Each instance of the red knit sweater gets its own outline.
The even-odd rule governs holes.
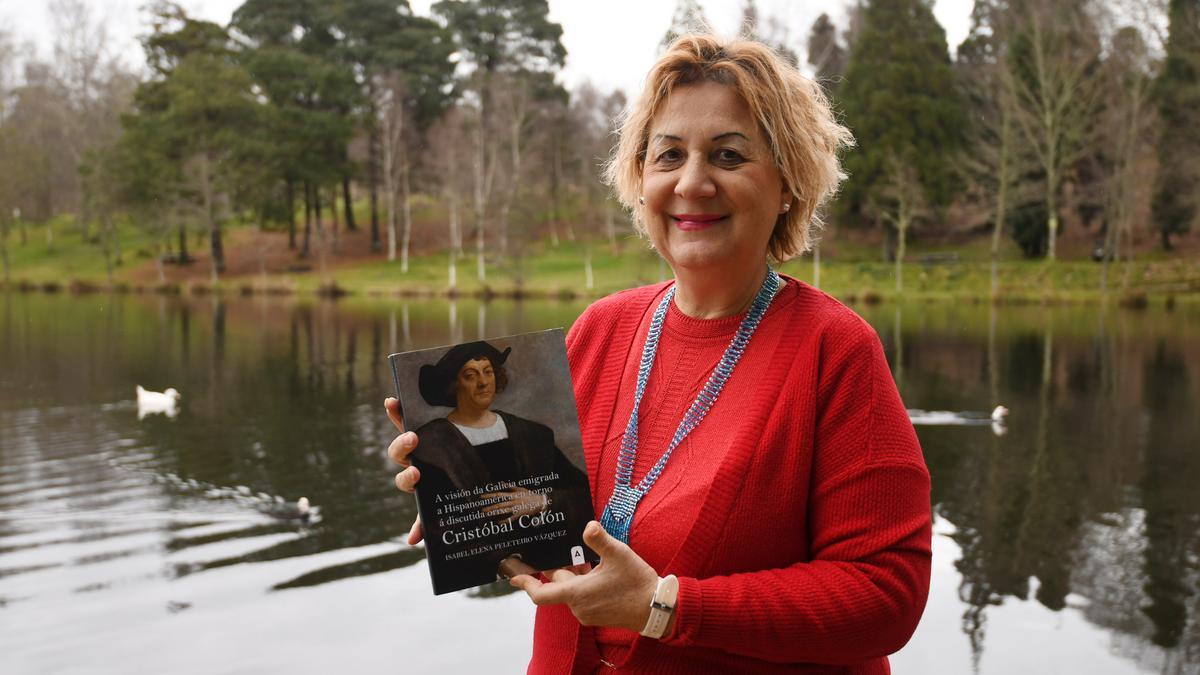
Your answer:
[[[530,673],[613,672],[604,662],[615,664],[622,673],[799,672],[887,673],[887,656],[907,642],[923,611],[929,583],[931,527],[928,471],[873,329],[854,313],[825,294],[786,276],[787,284],[768,311],[714,408],[673,455],[663,474],[638,508],[631,532],[631,547],[662,575],[673,573],[681,579],[675,632],[659,642],[622,629],[581,627],[565,606],[538,608]],[[617,449],[631,409],[637,366],[652,312],[667,286],[663,284],[619,293],[590,306],[568,334],[568,350],[595,510],[600,514],[613,488]],[[671,307],[641,407],[636,483],[658,458],[742,319],[693,320]]]

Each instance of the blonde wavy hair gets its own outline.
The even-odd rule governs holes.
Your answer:
[[[854,144],[851,132],[837,121],[823,89],[762,43],[743,39],[724,40],[712,35],[694,34],[678,37],[650,70],[641,93],[623,115],[618,129],[619,141],[604,170],[605,182],[614,187],[621,203],[634,214],[634,224],[640,235],[648,235],[638,205],[652,120],[676,87],[711,81],[731,87],[744,99],[764,132],[783,181],[794,201],[791,209],[778,217],[768,244],[768,253],[775,261],[783,262],[810,249],[821,223],[818,209],[832,196],[845,176],[840,166],[839,151]]]

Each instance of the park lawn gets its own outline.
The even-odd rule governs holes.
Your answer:
[[[14,282],[23,281],[36,284],[54,283],[66,284],[72,281],[81,281],[104,286],[109,281],[103,252],[94,229],[86,241],[78,230],[73,217],[59,215],[48,224],[27,225],[26,240],[22,245],[20,231],[16,228],[8,234],[7,251],[11,278]],[[117,228],[116,240],[120,249],[121,264],[114,266],[114,284],[122,281],[124,272],[134,265],[153,264],[153,238],[149,233],[128,223],[120,223]]]
[[[519,246],[507,258],[489,250],[485,281],[479,281],[470,241],[457,267],[457,294],[573,298],[598,297],[626,288],[666,279],[670,271],[640,238],[628,234],[620,240],[620,254],[616,256],[605,241],[565,241],[554,247],[545,240]],[[242,253],[241,272],[225,275],[217,286],[226,290],[270,290],[305,294],[337,290],[370,295],[448,295],[448,252],[441,250],[412,255],[408,270],[402,273],[400,263],[364,249],[326,258],[324,266],[312,255],[298,271],[289,271],[296,256],[282,247],[286,236],[277,232],[258,236],[252,227],[227,227],[227,250]],[[990,296],[989,245],[985,238],[952,248],[914,243],[904,269],[904,293],[896,293],[893,263],[879,262],[877,248],[830,241],[823,250],[820,287],[845,300],[987,300]],[[10,232],[8,240],[11,285],[153,286],[154,242],[149,232],[124,222],[117,230],[123,260],[109,283],[100,246],[94,241],[84,241],[69,217],[54,220],[54,249],[46,245],[45,225],[29,227],[27,244],[21,245],[16,232]],[[1017,257],[1015,247],[1006,242],[998,268],[1000,300],[1020,302],[1067,302],[1100,300],[1102,265],[1086,260],[1034,261]],[[1130,263],[1113,264],[1108,271],[1109,298],[1119,300],[1175,297],[1184,301],[1200,301],[1200,261],[1179,257],[1148,256]],[[266,276],[250,272],[247,251],[254,236],[274,237],[280,256]],[[201,234],[191,239],[197,259],[180,287],[209,290],[209,268]],[[807,256],[784,264],[780,270],[812,284],[814,278],[812,260]],[[593,282],[588,287],[584,261],[590,249]],[[931,254],[954,253],[958,258],[948,261],[927,258]]]

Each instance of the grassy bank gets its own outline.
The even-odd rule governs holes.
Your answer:
[[[546,242],[523,246],[506,256],[488,255],[485,279],[479,280],[475,256],[469,251],[457,263],[457,285],[450,289],[448,252],[436,251],[415,255],[404,273],[398,261],[387,261],[381,253],[371,251],[364,232],[346,234],[337,253],[298,260],[281,233],[260,234],[249,228],[233,229],[227,235],[227,250],[231,252],[230,269],[215,286],[210,282],[210,265],[200,239],[194,241],[197,260],[186,267],[166,266],[164,279],[159,280],[150,237],[131,227],[120,232],[122,263],[109,279],[99,246],[83,240],[68,222],[55,223],[54,246],[48,246],[44,226],[31,227],[24,246],[12,232],[8,241],[9,289],[81,292],[106,289],[139,291],[314,294],[345,293],[383,296],[436,296],[441,295],[588,298],[667,278],[669,270],[640,239],[626,238],[616,253],[604,243],[565,242],[555,247]],[[1070,260],[1053,262],[1021,259],[1008,249],[998,268],[1000,300],[1008,302],[1069,302],[1111,300],[1135,305],[1200,300],[1200,261],[1180,257],[1142,260],[1110,266],[1107,294],[1101,292],[1102,265],[1089,261]],[[896,293],[893,264],[867,259],[878,252],[842,244],[826,252],[820,272],[820,287],[840,298],[870,302],[898,298],[943,301],[982,301],[990,299],[990,268],[984,247],[970,244],[950,251],[915,245],[904,267],[904,293]],[[782,271],[813,284],[815,273],[810,257],[783,264]]]

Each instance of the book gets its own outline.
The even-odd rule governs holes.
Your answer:
[[[421,473],[415,492],[423,527],[433,591],[438,595],[497,581],[499,563],[512,555],[540,571],[600,560],[581,540],[584,528],[594,515],[562,328],[389,355],[405,427],[416,432],[419,443],[409,458]]]

